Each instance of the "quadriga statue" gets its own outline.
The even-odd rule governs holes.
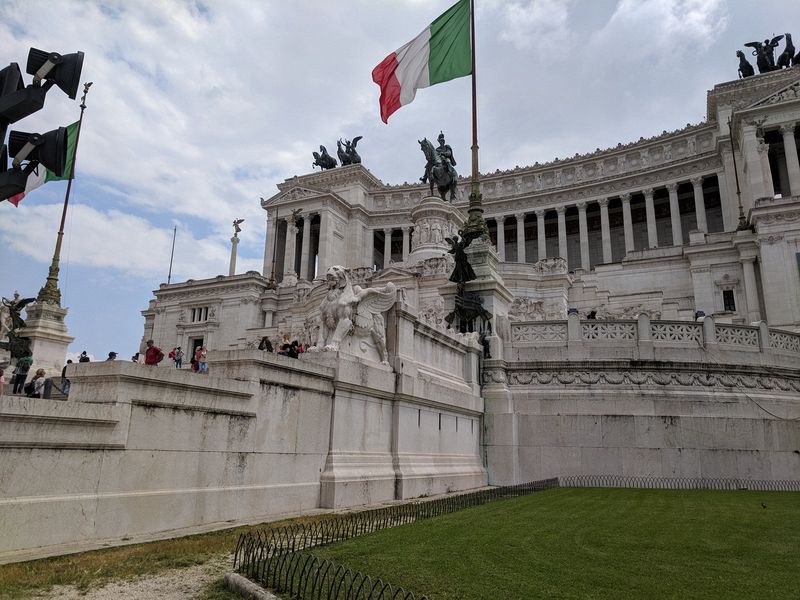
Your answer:
[[[344,267],[340,266],[332,266],[327,270],[326,279],[328,291],[321,305],[321,322],[317,344],[309,351],[337,351],[344,338],[349,335],[370,336],[376,345],[382,364],[388,364],[388,356],[386,348],[386,328],[383,314],[394,304],[396,297],[396,287],[391,282],[380,288],[363,288],[352,284]]]

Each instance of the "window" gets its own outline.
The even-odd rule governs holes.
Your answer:
[[[208,320],[209,307],[197,307],[191,309],[191,322],[203,322]]]
[[[723,290],[723,307],[724,311],[736,312],[736,310],[734,294],[734,290]]]

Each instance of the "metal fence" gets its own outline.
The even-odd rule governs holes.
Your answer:
[[[559,486],[557,478],[517,485],[501,487],[425,501],[420,501],[343,515],[310,523],[250,531],[240,535],[234,555],[234,568],[242,574],[268,588],[306,600],[328,599],[411,600],[422,598],[379,579],[375,580],[364,574],[316,557],[306,551],[311,548],[349,539],[384,529],[454,512],[496,500],[517,497]]]
[[[800,481],[794,480],[757,480],[710,478],[677,478],[655,477],[638,477],[615,475],[575,475],[558,477],[559,487],[579,487],[630,488],[653,489],[695,489],[720,490],[786,491],[800,491]]]

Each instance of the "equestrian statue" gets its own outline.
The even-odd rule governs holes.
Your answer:
[[[420,181],[424,183],[429,182],[431,195],[433,195],[433,189],[435,184],[442,200],[447,201],[446,194],[450,191],[450,202],[454,201],[456,197],[457,180],[458,176],[454,168],[456,164],[451,147],[445,143],[445,136],[441,131],[438,137],[439,145],[436,149],[426,137],[418,141],[426,159],[425,171]]]

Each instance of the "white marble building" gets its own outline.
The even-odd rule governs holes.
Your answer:
[[[800,331],[799,212],[800,69],[795,68],[718,85],[708,93],[707,121],[680,130],[564,160],[481,175],[484,212],[500,262],[500,272],[514,299],[509,315],[512,320],[565,318],[568,306],[585,315],[594,309],[600,318],[633,317],[641,311],[665,319],[693,319],[697,310],[716,317],[717,321],[742,324],[765,320],[771,326]],[[414,210],[428,194],[427,186],[383,184],[360,164],[290,178],[278,186],[278,193],[261,203],[267,214],[263,272],[162,286],[146,312],[145,338],[152,337],[163,346],[190,347],[202,339],[210,349],[242,348],[266,334],[276,338],[285,332],[310,342],[307,319],[313,310],[309,294],[329,265],[341,264],[355,270],[357,280],[387,279],[390,270],[410,281],[405,286],[417,307],[435,320],[442,301],[430,278],[445,281],[446,266],[425,260],[444,254],[443,236],[458,227],[459,213],[414,221]],[[465,179],[456,209],[466,210]],[[417,252],[427,244],[433,251]]]
[[[481,189],[492,242],[475,240],[467,250],[477,276],[466,288],[480,295],[494,325],[487,358],[475,334],[457,334],[443,326],[456,294],[445,239],[465,221],[466,197],[452,205],[430,197],[423,186],[386,186],[360,164],[290,178],[262,205],[268,215],[263,270],[160,286],[145,312],[144,336],[163,348],[207,346],[211,375],[118,361],[70,365],[70,401],[0,397],[0,522],[9,533],[0,539],[0,562],[108,544],[211,529],[324,507],[347,507],[478,487],[571,475],[737,480],[737,487],[780,481],[783,489],[800,489],[800,66],[785,70],[718,85],[708,93],[707,121],[674,132],[574,158],[482,175]],[[344,338],[338,351],[303,354],[299,361],[254,349],[262,336],[316,342],[322,301],[331,299],[323,276],[332,265],[346,265],[352,285],[397,289],[397,299],[385,315],[387,365],[367,339]]]

